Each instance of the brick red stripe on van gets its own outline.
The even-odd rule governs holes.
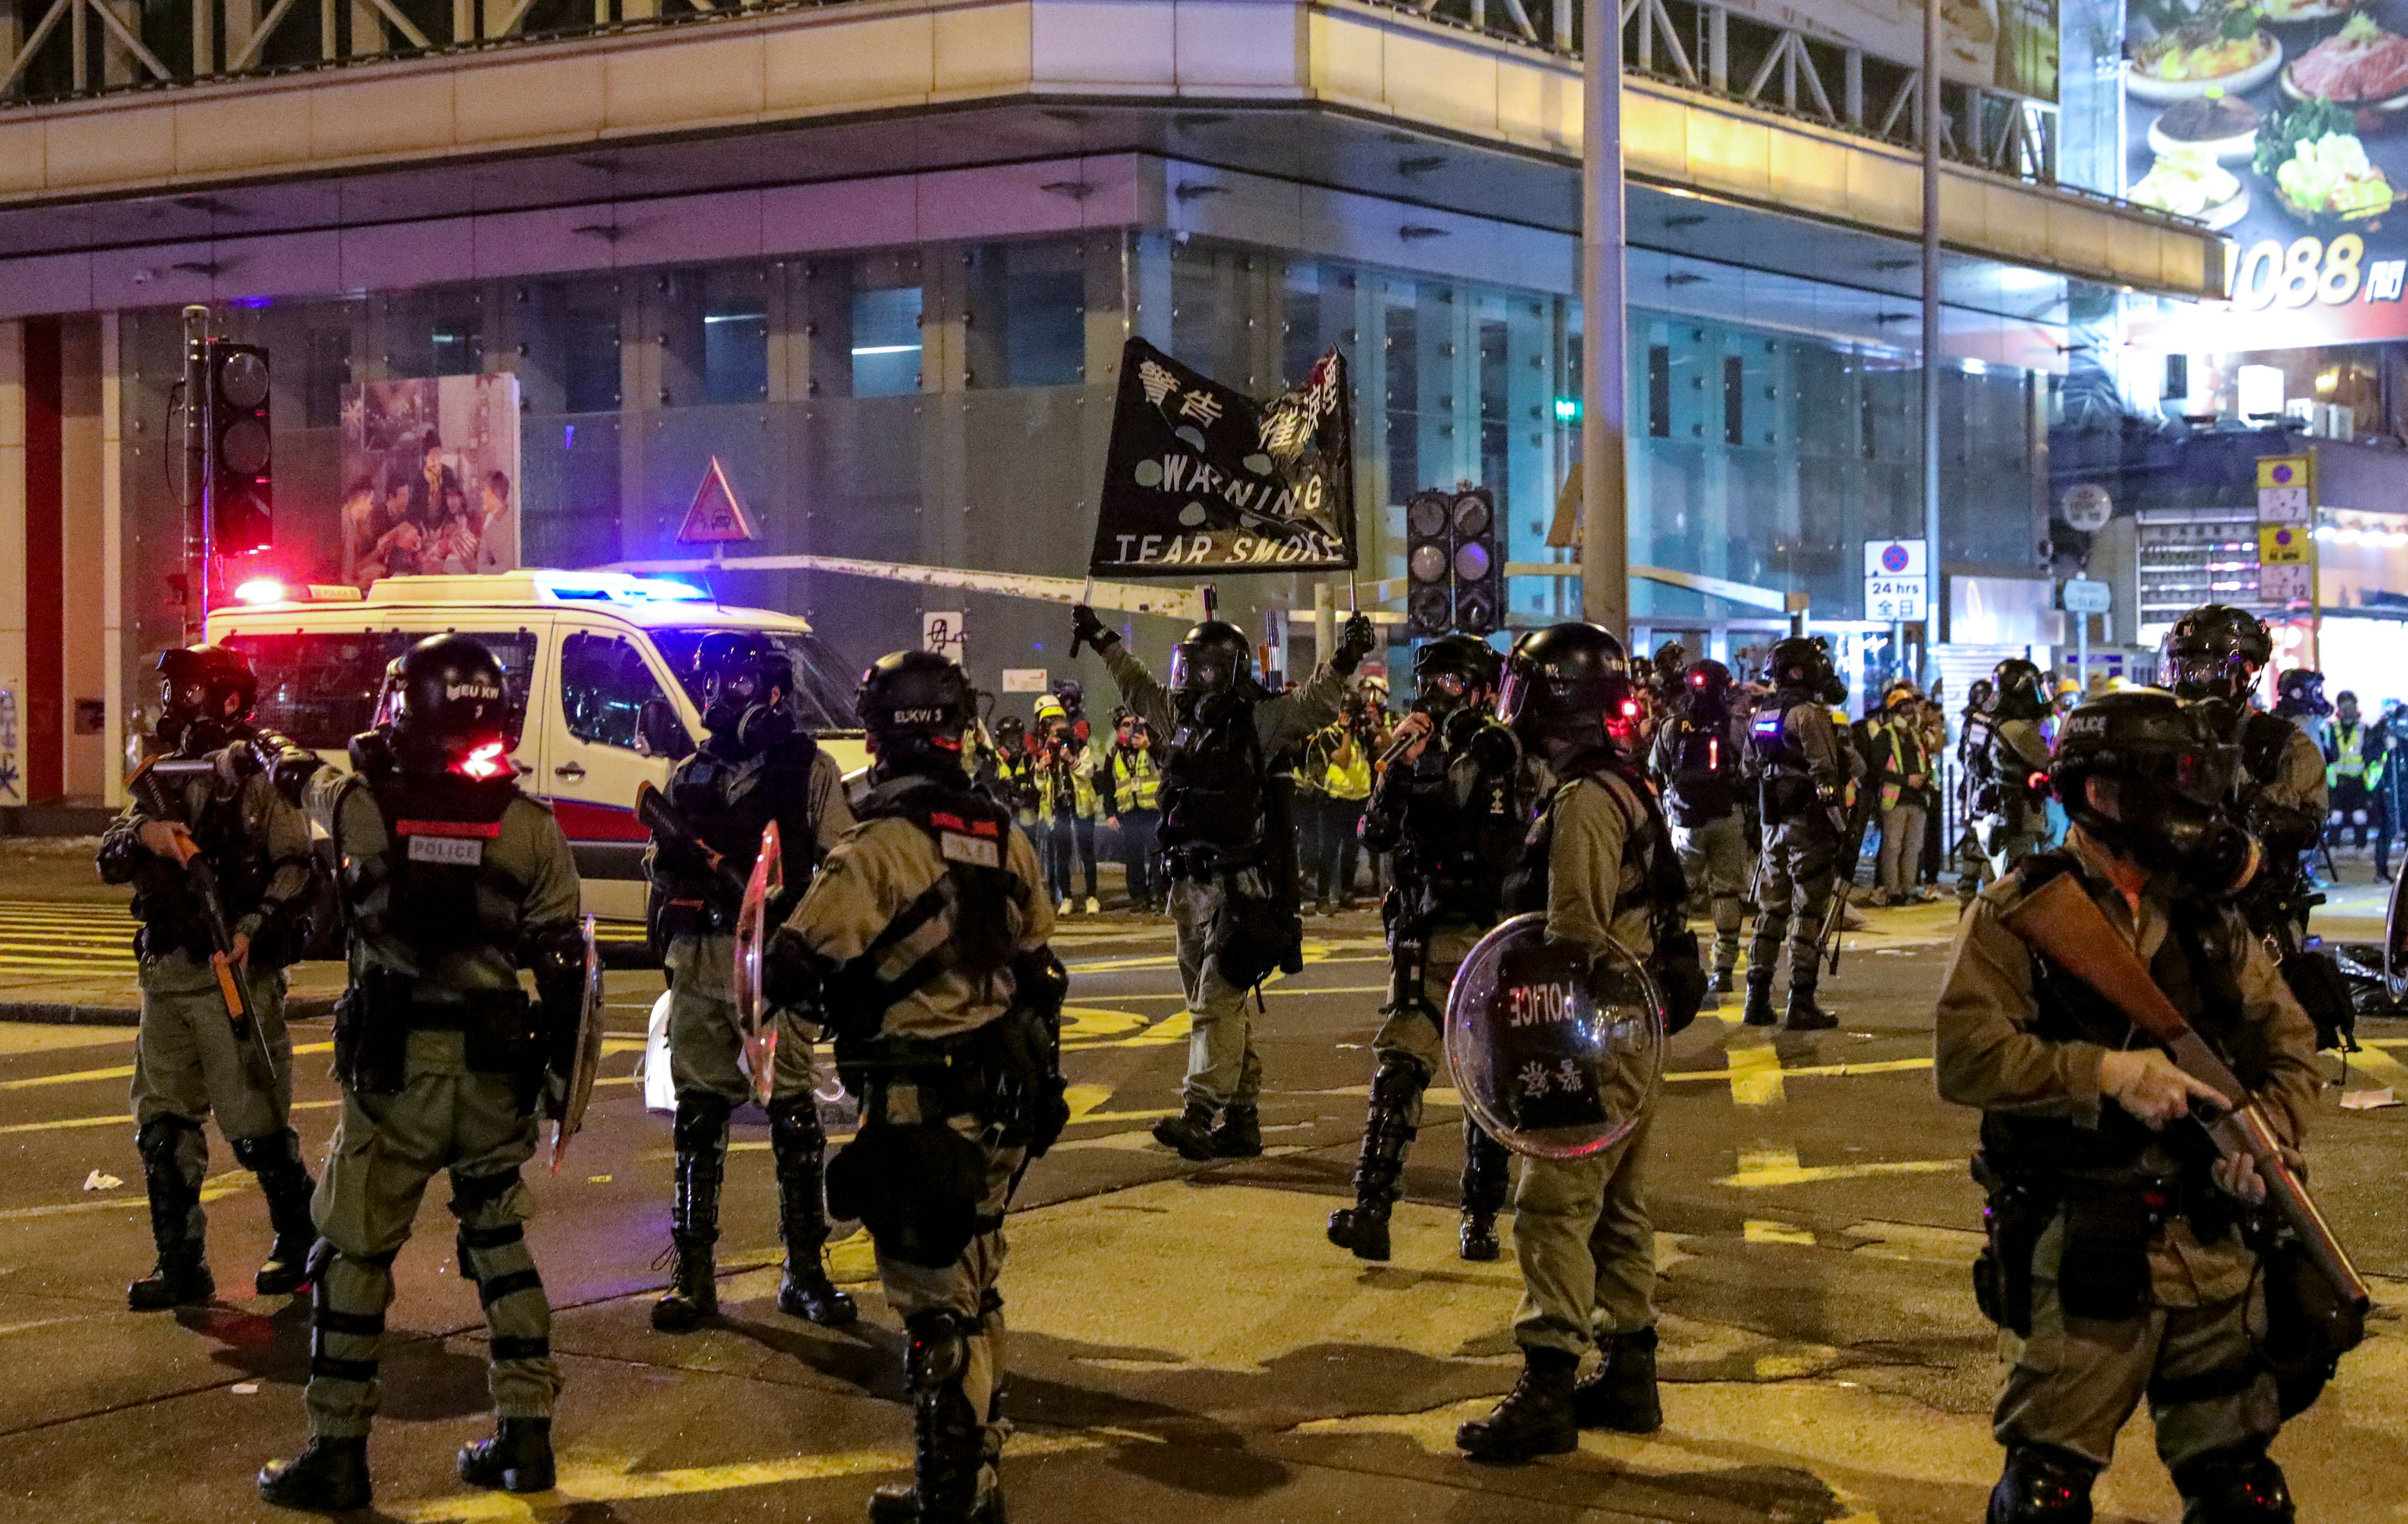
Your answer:
[[[417,836],[494,839],[500,835],[501,828],[499,821],[487,822],[412,819],[405,819],[395,822],[395,833],[402,836]]]
[[[651,834],[630,808],[611,807],[566,798],[552,797],[543,801],[552,807],[565,835],[572,841],[646,842]]]

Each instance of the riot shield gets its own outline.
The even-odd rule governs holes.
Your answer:
[[[1445,1031],[1446,1058],[1466,1108],[1489,1134],[1519,1154],[1567,1161],[1600,1152],[1627,1136],[1642,1118],[1660,1080],[1665,1040],[1660,1000],[1653,980],[1636,955],[1615,941],[1595,961],[1571,944],[1547,941],[1542,914],[1529,913],[1509,919],[1484,937],[1464,961],[1447,995]]]
[[[744,1055],[755,1092],[764,1105],[770,1100],[778,1026],[764,987],[764,964],[768,938],[777,929],[769,923],[769,906],[782,892],[782,850],[778,824],[773,819],[764,829],[760,847],[738,910],[735,933],[733,994],[742,1038]]]
[[[2396,1003],[2408,1002],[2408,871],[2404,871],[2393,884],[2388,904],[2384,948],[2383,973],[2389,996]]]
[[[552,1171],[556,1175],[568,1144],[580,1131],[593,1093],[603,1048],[605,1003],[602,961],[598,951],[595,917],[588,915],[582,924],[584,971],[579,1023],[560,1114],[555,1119],[549,1156]]]

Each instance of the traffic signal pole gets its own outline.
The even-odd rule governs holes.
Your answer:
[[[1920,112],[1923,120],[1922,169],[1922,244],[1921,490],[1926,553],[1926,582],[1923,678],[1927,689],[1939,677],[1934,649],[1942,634],[1942,604],[1946,594],[1941,531],[1940,433],[1940,378],[1943,347],[1942,318],[1942,253],[1940,241],[1942,109],[1942,11],[1940,0],[1925,0]]]
[[[203,639],[214,562],[208,396],[210,383],[208,363],[209,307],[195,304],[184,307],[185,358],[183,398],[183,471],[179,494],[186,549],[187,591],[184,602],[184,644],[188,646]]]
[[[1621,8],[1618,0],[1583,0],[1584,71],[1583,162],[1584,181],[1583,246],[1582,577],[1584,617],[1627,640],[1629,627],[1629,599],[1626,447],[1627,394],[1626,196],[1621,138]]]

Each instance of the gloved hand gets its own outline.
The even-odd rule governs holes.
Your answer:
[[[1377,640],[1375,628],[1369,617],[1358,612],[1348,619],[1340,633],[1338,648],[1331,662],[1331,668],[1341,677],[1352,677],[1364,657],[1373,649]]]
[[[2194,1101],[2205,1101],[2220,1108],[2227,1104],[2226,1099],[2213,1088],[2180,1069],[2162,1050],[2151,1047],[2132,1050],[2110,1050],[2102,1055],[2100,1075],[2100,1092],[2116,1100],[2127,1111],[2152,1129],[2161,1129],[2172,1120],[2189,1115]]]
[[[1099,620],[1091,606],[1081,603],[1072,606],[1074,654],[1082,642],[1099,652],[1119,640],[1119,635],[1109,628]]]

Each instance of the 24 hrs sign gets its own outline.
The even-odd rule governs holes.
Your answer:
[[[1890,623],[1921,621],[1928,617],[1928,581],[1925,540],[1869,540],[1865,542],[1865,619]]]

